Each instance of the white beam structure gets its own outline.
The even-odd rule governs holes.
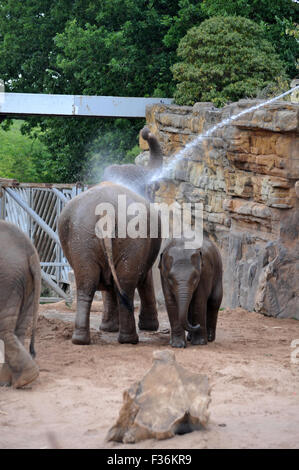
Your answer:
[[[144,118],[146,114],[146,106],[156,104],[171,104],[174,100],[167,98],[150,98],[128,97],[102,96],[91,96],[48,94],[10,93],[1,93],[0,100],[0,118],[6,116],[22,116],[31,115],[54,116],[67,116],[110,117],[115,118],[119,117],[132,118]]]

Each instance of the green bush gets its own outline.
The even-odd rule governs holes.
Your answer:
[[[246,97],[253,97],[262,89],[276,82],[279,76],[280,80],[287,78],[284,65],[277,55],[271,43],[266,39],[263,28],[252,21],[242,17],[232,16],[225,17],[214,17],[202,22],[200,26],[191,28],[179,43],[178,56],[183,60],[172,67],[174,79],[178,82],[174,97],[177,104],[186,105],[192,105],[198,101],[211,101],[218,106]]]

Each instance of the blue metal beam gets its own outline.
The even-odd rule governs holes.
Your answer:
[[[44,94],[10,93],[1,93],[0,106],[0,116],[15,116],[19,115],[23,116],[30,115],[57,116],[78,116],[101,117],[111,117],[144,118],[146,114],[146,106],[160,103],[163,104],[171,104],[173,100],[168,98],[149,98],[127,97],[103,96],[56,95]]]

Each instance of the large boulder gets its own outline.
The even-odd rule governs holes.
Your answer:
[[[177,434],[181,434],[195,430],[199,430],[207,424],[209,417],[208,407],[210,402],[210,389],[208,378],[191,372],[177,364],[174,353],[170,350],[153,352],[153,365],[140,382],[136,383],[128,390],[124,392],[123,403],[117,422],[108,432],[107,440],[128,443],[133,443],[150,438],[163,439],[170,438]]]

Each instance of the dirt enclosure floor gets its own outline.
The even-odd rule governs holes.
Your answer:
[[[0,448],[25,448],[48,449],[54,448],[139,449],[266,448],[299,448],[299,364],[291,363],[291,342],[299,337],[299,322],[295,320],[279,320],[238,309],[232,310],[226,309],[220,312],[216,342],[203,346],[188,346],[185,350],[175,349],[177,362],[194,372],[203,373],[209,377],[212,388],[210,410],[210,422],[205,430],[182,435],[163,441],[149,440],[134,444],[121,444],[106,442],[105,438],[109,428],[116,422],[122,402],[123,391],[142,378],[151,365],[153,350],[169,348],[169,324],[165,312],[159,312],[160,328],[156,333],[141,332],[139,345],[122,345],[117,342],[117,333],[105,333],[97,331],[102,313],[93,311],[91,316],[92,342],[91,346],[76,346],[71,343],[74,313],[62,303],[41,306],[36,345],[40,376],[32,385],[20,390],[5,388],[0,389]],[[101,304],[97,303],[95,309],[101,310]]]

